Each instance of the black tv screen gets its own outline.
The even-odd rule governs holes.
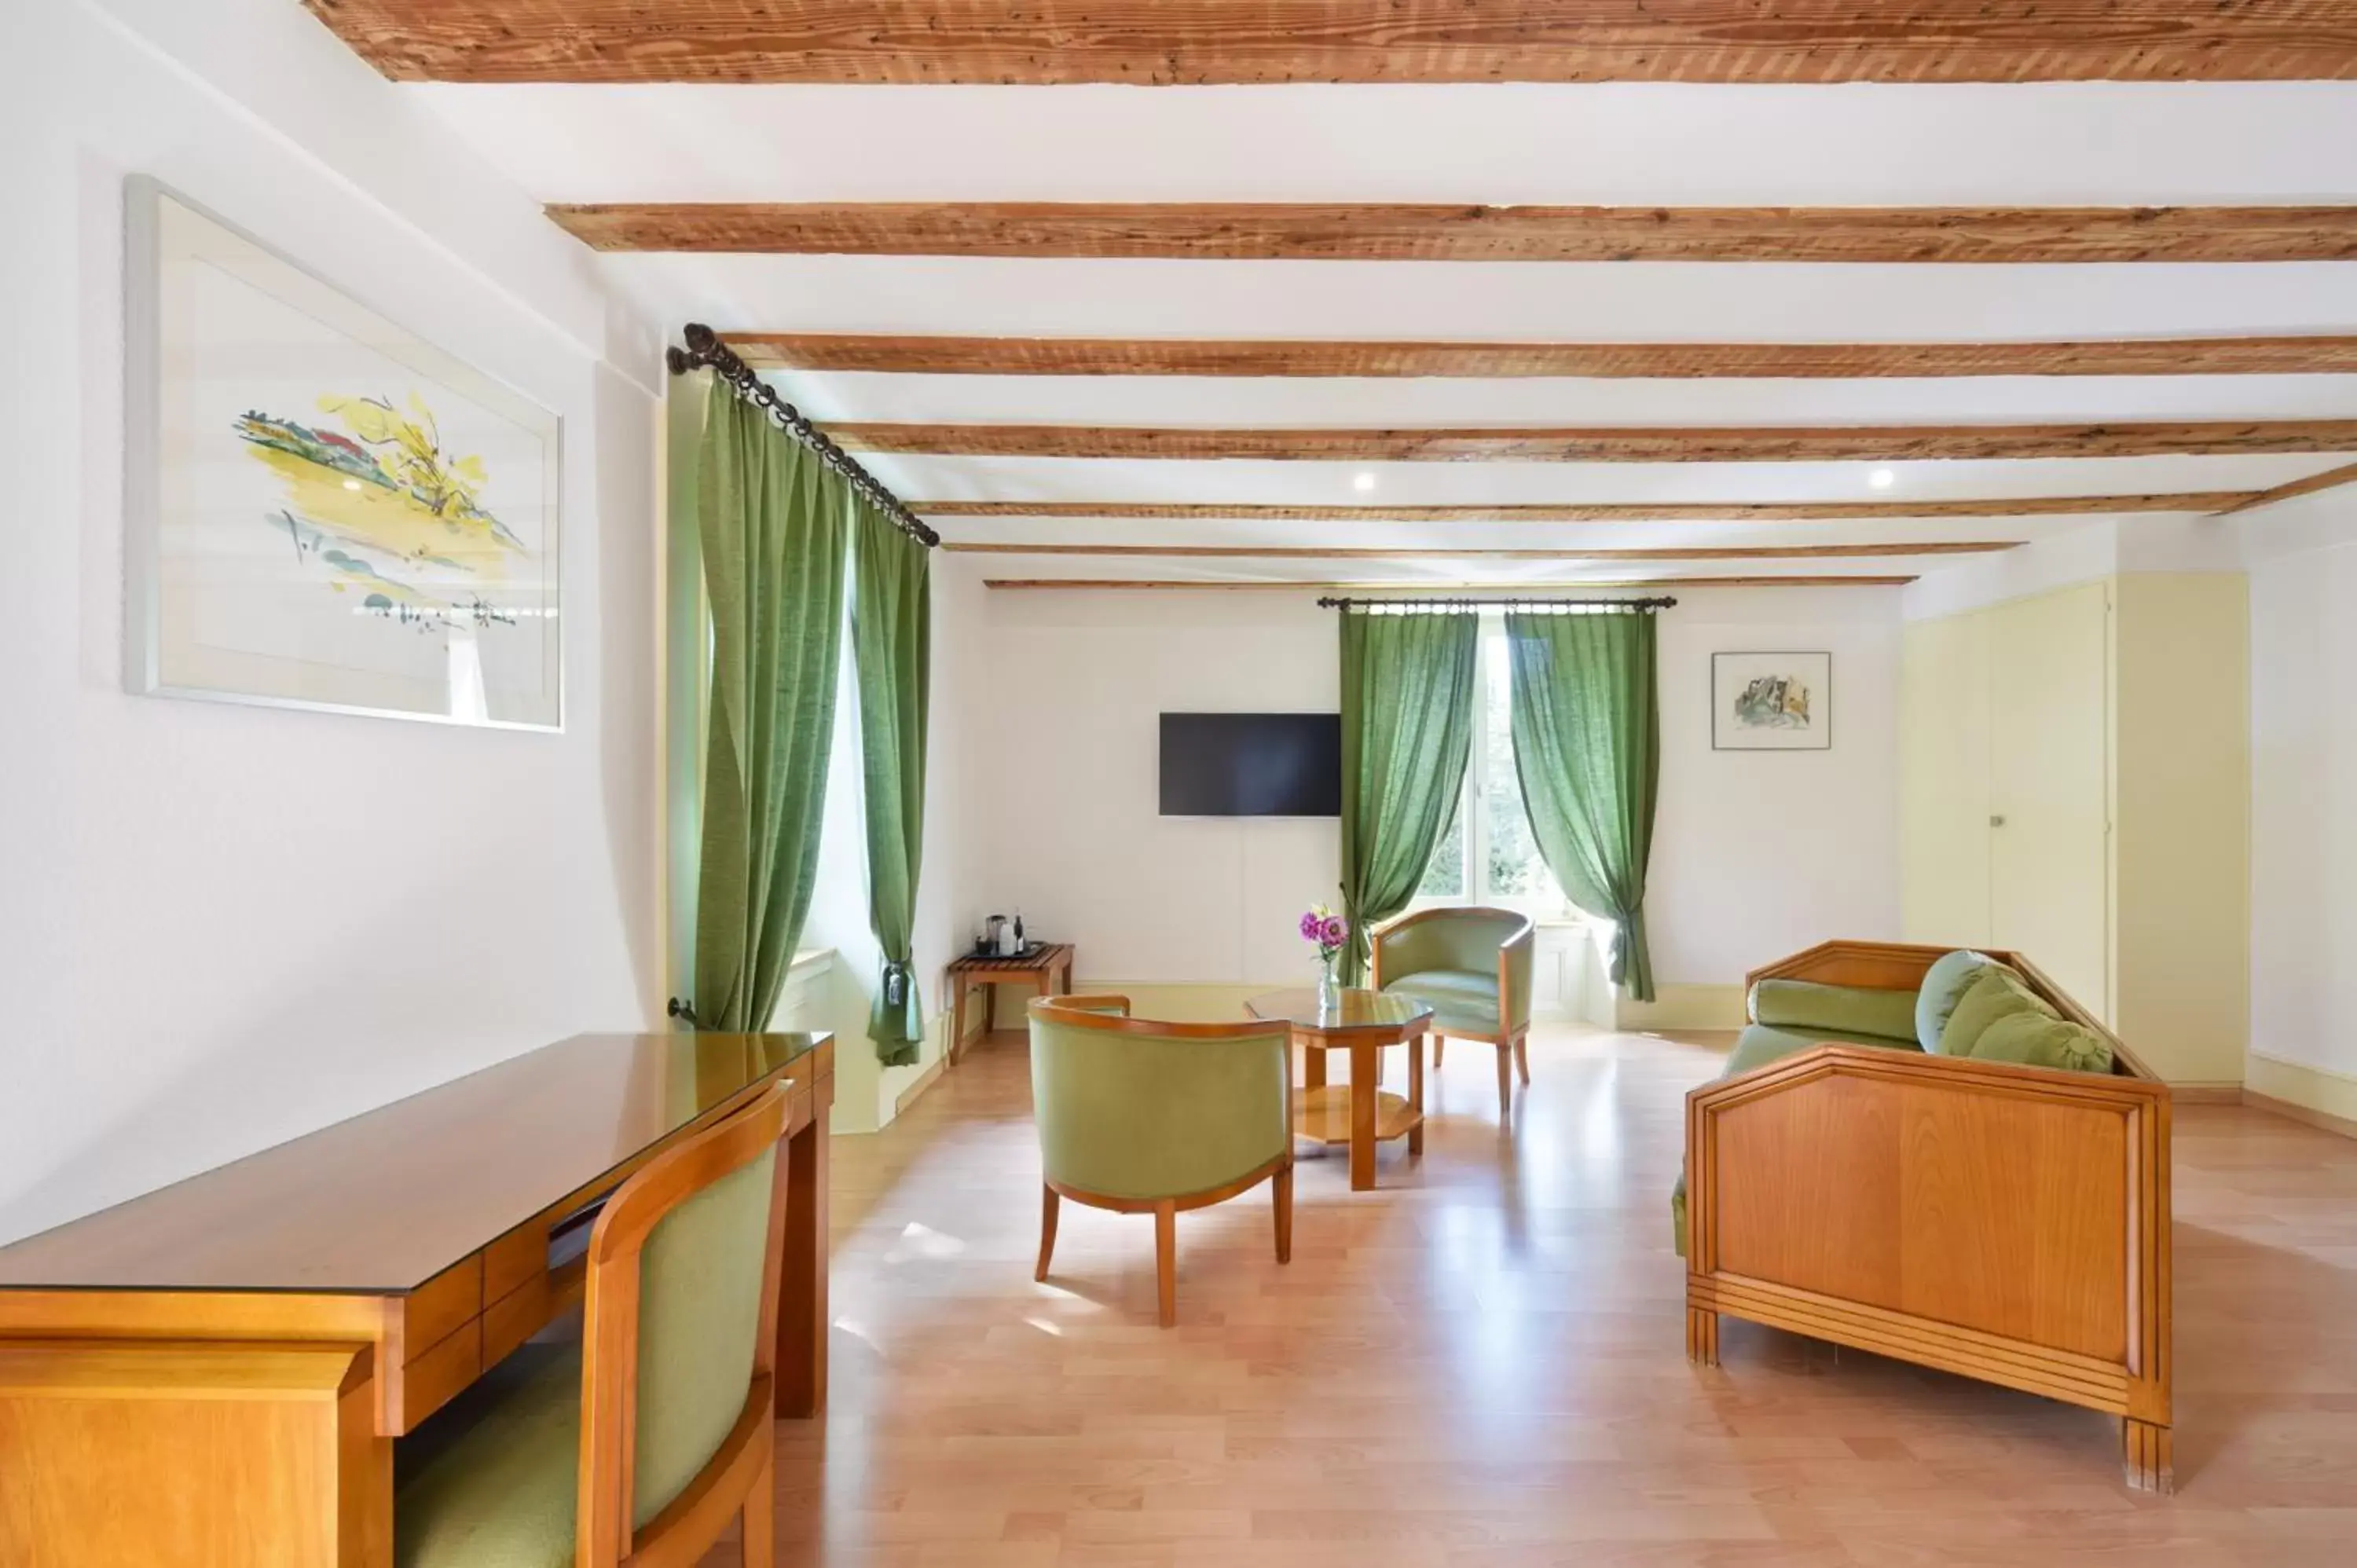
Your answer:
[[[1339,714],[1164,713],[1160,717],[1160,813],[1165,816],[1340,816],[1341,738]]]

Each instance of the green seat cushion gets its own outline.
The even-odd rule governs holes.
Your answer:
[[[1970,1058],[1980,1035],[1997,1020],[2016,1014],[2029,1013],[2050,1018],[2059,1016],[2051,1006],[2033,993],[2019,974],[2008,967],[1993,962],[1982,969],[1960,996],[1941,1036],[1939,1054]]]
[[[1754,984],[1749,994],[1749,1012],[1752,1022],[1764,1026],[1836,1030],[1916,1044],[1917,993],[1768,978]]]
[[[577,1346],[527,1344],[503,1361],[395,1445],[394,1563],[397,1568],[569,1568],[575,1562],[582,1370]]]
[[[1447,970],[1423,970],[1385,984],[1384,991],[1412,996],[1434,1008],[1434,1026],[1445,1032],[1457,1028],[1469,1034],[1494,1035],[1499,1029],[1499,983],[1495,969],[1486,972]]]
[[[1942,1036],[1959,999],[1980,972],[1996,961],[1973,950],[1960,950],[1944,954],[1929,967],[1916,993],[1914,1031],[1920,1047],[1927,1052],[1940,1052]]]
[[[1857,1044],[1892,1049],[1921,1052],[1911,1041],[1860,1033],[1820,1029],[1804,1031],[1753,1025],[1742,1030],[1718,1077],[1723,1079],[1763,1067],[1824,1043]],[[1686,1253],[1687,1179],[1683,1170],[1673,1190],[1671,1202],[1675,1251],[1681,1257]]]
[[[1982,1031],[1973,1045],[1972,1058],[2106,1074],[2113,1069],[2113,1054],[2109,1044],[2098,1033],[2068,1020],[2030,1010],[2003,1015]]]

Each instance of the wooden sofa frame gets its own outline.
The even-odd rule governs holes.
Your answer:
[[[2105,1076],[1828,1042],[1687,1095],[1687,1353],[1698,1364],[1717,1365],[1722,1313],[2121,1416],[2127,1484],[2164,1493],[2171,1488],[2170,1103],[2169,1088],[2096,1020],[2020,954],[1983,949],[2017,970],[2065,1016],[2104,1035],[2115,1051],[2115,1071]],[[1885,989],[1914,989],[1943,948],[1835,940],[1782,960],[1749,975]]]

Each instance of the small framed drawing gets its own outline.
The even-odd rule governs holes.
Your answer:
[[[558,418],[144,177],[127,184],[127,676],[135,692],[500,726],[563,727]]]
[[[1719,750],[1792,750],[1829,749],[1831,742],[1830,652],[1737,652],[1712,654],[1712,745]]]

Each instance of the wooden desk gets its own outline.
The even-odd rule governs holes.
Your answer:
[[[950,1055],[952,1065],[962,1054],[964,1038],[964,1004],[974,986],[984,987],[985,997],[985,1033],[995,1027],[996,985],[1002,982],[1028,981],[1035,984],[1040,996],[1070,993],[1075,947],[1070,943],[1048,943],[1024,955],[1003,957],[969,953],[953,960],[946,968],[952,990],[952,1034]]]
[[[1351,988],[1341,990],[1333,1007],[1320,1007],[1317,990],[1301,987],[1254,997],[1245,1006],[1254,1018],[1289,1022],[1294,1044],[1304,1048],[1305,1086],[1294,1100],[1294,1135],[1327,1144],[1348,1144],[1351,1187],[1355,1190],[1372,1189],[1375,1183],[1375,1144],[1406,1135],[1411,1155],[1421,1155],[1423,1140],[1423,1039],[1434,1017],[1431,1006],[1401,994]],[[1410,1045],[1409,1095],[1404,1099],[1379,1090],[1379,1048],[1402,1042]],[[1347,1049],[1351,1064],[1349,1088],[1340,1090],[1327,1086],[1326,1052]]]
[[[382,1567],[391,1563],[393,1443],[580,1298],[582,1248],[600,1201],[647,1159],[783,1079],[791,1084],[787,1237],[779,1317],[778,1414],[802,1417],[823,1410],[826,1380],[826,1119],[834,1090],[831,1036],[672,1034],[576,1036],[0,1250],[0,1568],[128,1563]]]

